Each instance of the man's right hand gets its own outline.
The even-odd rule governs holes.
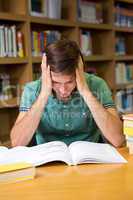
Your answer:
[[[44,96],[42,97],[48,98],[52,91],[52,82],[51,77],[50,68],[49,64],[47,67],[47,59],[45,54],[44,53],[42,60],[41,68],[42,70],[42,83],[41,92],[41,96]]]

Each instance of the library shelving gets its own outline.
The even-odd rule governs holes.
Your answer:
[[[91,10],[98,12],[98,17],[94,15],[93,23],[89,18],[84,20],[84,14],[83,10],[84,6],[82,0],[61,0],[61,18],[56,19],[41,15],[32,15],[30,11],[29,1],[31,4],[33,0],[25,0],[18,2],[18,0],[0,0],[0,26],[10,27],[15,26],[17,31],[22,32],[23,48],[24,54],[22,57],[17,55],[16,57],[10,56],[0,56],[0,74],[8,74],[10,78],[10,83],[12,91],[12,96],[8,99],[0,99],[0,125],[0,142],[8,138],[9,138],[9,133],[18,113],[19,100],[25,83],[31,81],[37,77],[40,72],[40,66],[43,52],[42,49],[34,57],[33,50],[34,52],[32,37],[32,31],[34,36],[37,37],[40,33],[47,34],[50,32],[55,31],[59,33],[61,38],[68,38],[76,41],[81,46],[81,32],[85,33],[89,32],[91,36],[91,55],[84,55],[87,69],[93,68],[97,75],[98,75],[105,79],[110,87],[114,97],[118,90],[124,90],[129,85],[133,87],[132,83],[120,84],[116,84],[115,70],[116,64],[119,62],[133,63],[133,31],[132,20],[129,19],[127,26],[119,24],[120,13],[118,11],[122,10],[122,14],[128,13],[128,9],[133,11],[133,0],[94,0],[96,1],[90,0],[92,6]],[[116,55],[116,49],[115,47],[116,37],[116,36],[122,35],[125,39],[126,52],[125,55]],[[128,17],[132,17],[130,12]],[[123,12],[124,8],[127,11]],[[39,1],[43,3],[43,0]]]

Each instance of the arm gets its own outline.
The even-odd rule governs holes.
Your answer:
[[[48,96],[51,94],[52,86],[50,75],[50,68],[46,66],[46,57],[44,56],[43,60],[43,64],[41,65],[42,69],[42,84],[41,91],[36,101],[32,106],[30,110],[26,112],[20,112],[20,113],[16,121],[16,122],[11,131],[11,140],[12,146],[20,146],[18,145],[24,146],[28,144],[32,138],[38,126],[43,112],[48,99]]]
[[[91,112],[96,123],[106,139],[113,145],[117,147],[121,146],[124,143],[125,139],[125,138],[122,132],[122,124],[116,111],[114,108],[104,108],[104,107],[96,98],[92,93],[89,88],[85,80],[83,73],[83,65],[80,59],[79,66],[76,70],[76,75],[77,87],[84,100],[88,106]]]

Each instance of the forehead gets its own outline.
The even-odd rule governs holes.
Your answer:
[[[75,80],[75,74],[73,74],[67,75],[69,74],[66,75],[61,73],[57,73],[51,72],[51,76],[52,80],[53,81],[61,83],[64,83],[70,81]]]

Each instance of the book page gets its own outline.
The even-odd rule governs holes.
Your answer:
[[[72,142],[74,143],[70,144],[69,149],[72,156],[72,158],[74,165],[82,163],[125,163],[127,162],[117,151],[114,147],[109,144],[98,143],[94,143],[85,141],[78,141],[76,142]]]
[[[49,162],[54,161],[62,161],[68,164],[69,165],[73,164],[72,163],[71,155],[70,154],[69,150],[67,146],[64,142],[56,141],[52,141],[54,142],[50,142],[43,144],[42,144],[32,147],[30,147],[30,151],[31,150],[33,154],[36,153],[40,156],[41,159],[37,162],[34,164],[39,165]]]
[[[2,159],[8,151],[8,148],[3,146],[0,146],[0,159]]]
[[[0,156],[0,164],[9,164],[21,162],[25,162],[30,163],[32,164],[36,158],[37,154],[33,155],[31,151],[30,151],[28,147],[22,146],[19,146],[9,149],[3,153],[2,152],[3,156]]]
[[[21,162],[26,162],[32,164],[33,166],[37,166],[48,162],[55,161],[62,161],[70,165],[71,163],[71,157],[66,144],[62,142],[56,141],[55,142],[51,142],[31,147],[18,146],[8,150],[0,159],[0,164],[5,164]]]

